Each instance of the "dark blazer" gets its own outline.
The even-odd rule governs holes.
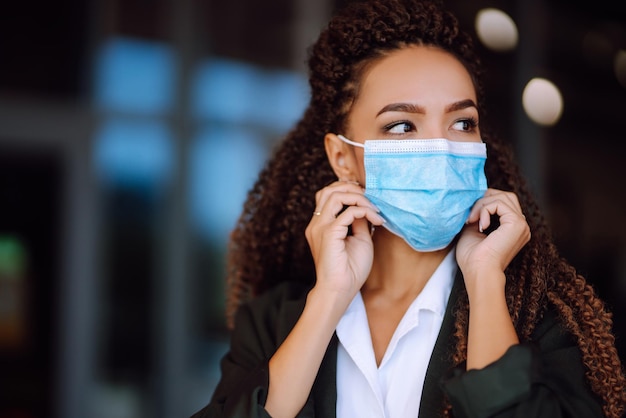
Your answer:
[[[420,407],[419,417],[440,417],[447,400],[452,404],[454,417],[581,417],[603,417],[600,401],[590,390],[585,380],[580,352],[575,340],[561,326],[554,311],[548,310],[536,328],[529,343],[513,346],[501,359],[482,369],[465,372],[463,364],[455,368],[451,361],[452,336],[454,331],[454,316],[452,311],[459,297],[463,297],[463,279],[459,273],[455,281],[439,335],[432,354],[425,378]],[[222,376],[209,404],[192,418],[225,417],[270,417],[263,408],[269,384],[268,361],[287,336],[302,313],[308,289],[294,283],[284,284],[243,306],[238,313],[229,351],[221,361]],[[338,340],[335,335],[330,343],[308,400],[298,417],[314,417],[331,418],[336,416],[336,358]]]

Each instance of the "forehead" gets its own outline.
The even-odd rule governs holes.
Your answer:
[[[381,106],[395,102],[418,102],[423,105],[434,104],[441,101],[452,102],[460,100],[469,99],[476,101],[476,93],[470,74],[459,60],[449,53],[435,47],[421,46],[411,46],[394,51],[371,64],[363,74],[359,96],[356,101],[355,105],[359,102]]]

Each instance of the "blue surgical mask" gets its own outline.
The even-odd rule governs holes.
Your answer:
[[[368,140],[363,144],[351,141],[339,134],[341,140],[351,145],[364,148],[364,162],[366,178],[365,196],[380,209],[380,214],[387,221],[384,225],[388,230],[404,239],[413,249],[424,252],[442,249],[448,246],[463,227],[475,202],[485,194],[487,183],[484,168],[486,157],[486,145],[482,142],[457,142],[444,139],[402,140]]]

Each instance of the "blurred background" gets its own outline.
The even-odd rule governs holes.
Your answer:
[[[348,0],[60,0],[5,1],[0,14],[0,412],[2,418],[187,417],[207,403],[219,377],[218,362],[229,340],[224,323],[224,262],[226,241],[248,190],[275,145],[300,116],[308,100],[304,53],[334,9]],[[509,139],[550,224],[563,255],[589,279],[614,312],[618,349],[626,354],[626,174],[626,3],[605,0],[591,2],[556,0],[444,0],[446,6],[457,13],[464,27],[476,36],[487,70],[488,114],[482,120]]]

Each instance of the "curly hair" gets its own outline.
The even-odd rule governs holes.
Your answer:
[[[343,132],[351,105],[358,94],[360,78],[367,66],[389,53],[408,45],[425,45],[437,47],[453,55],[465,66],[474,81],[480,112],[484,113],[481,63],[474,50],[472,38],[460,29],[457,19],[434,2],[415,0],[377,0],[369,2],[353,2],[335,14],[309,51],[309,77],[311,96],[309,105],[300,121],[279,145],[249,192],[241,215],[231,237],[228,250],[227,284],[228,288],[227,313],[228,324],[232,327],[234,313],[242,303],[283,281],[298,281],[312,286],[315,281],[315,269],[304,231],[314,210],[316,192],[336,179],[326,156],[323,140],[327,132]],[[621,417],[626,400],[625,381],[612,332],[612,316],[594,290],[557,251],[545,221],[516,164],[508,145],[482,128],[480,132],[490,151],[485,170],[490,187],[513,192],[517,195],[532,232],[532,238],[507,268],[506,299],[520,341],[527,341],[550,303],[556,308],[564,325],[576,338],[581,351],[588,381],[592,389],[603,401],[603,410],[607,417]],[[455,308],[455,349],[452,360],[460,365],[466,358],[469,304],[466,294]]]

